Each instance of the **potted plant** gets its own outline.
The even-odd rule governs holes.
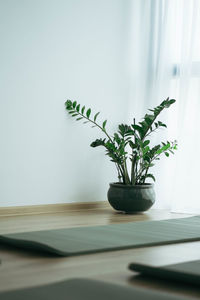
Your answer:
[[[105,138],[99,138],[92,142],[90,146],[95,148],[96,147],[101,146],[105,148],[106,154],[115,165],[117,170],[118,178],[118,182],[114,183],[110,183],[110,187],[108,191],[108,201],[114,209],[125,212],[138,212],[145,211],[151,207],[155,201],[154,185],[151,183],[146,183],[147,178],[155,181],[155,177],[150,171],[150,170],[158,159],[159,161],[161,155],[163,154],[167,157],[177,149],[177,144],[176,140],[172,142],[166,141],[152,147],[150,145],[150,135],[161,128],[168,127],[162,122],[157,120],[158,115],[166,108],[170,107],[176,100],[167,98],[159,105],[153,109],[149,109],[150,113],[146,114],[140,123],[136,124],[135,119],[133,119],[133,124],[129,125],[125,124],[120,124],[117,131],[111,136],[106,129],[107,119],[100,123],[96,121],[100,113],[98,112],[92,116],[91,108],[87,109],[79,104],[75,101],[67,100],[65,103],[66,109],[71,116],[76,118],[77,122],[83,119],[84,123],[89,123],[98,128],[104,133]]]

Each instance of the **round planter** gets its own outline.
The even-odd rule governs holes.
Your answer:
[[[148,183],[140,185],[126,185],[118,183],[110,183],[110,187],[107,194],[110,205],[116,210],[128,213],[133,213],[146,211],[147,210],[154,204],[155,200],[155,196],[154,185],[152,184],[148,184]]]

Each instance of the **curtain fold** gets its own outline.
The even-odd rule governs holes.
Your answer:
[[[176,41],[180,49],[178,64],[178,72],[176,77],[177,87],[178,109],[176,115],[178,126],[177,135],[179,142],[179,149],[176,161],[176,165],[174,173],[174,180],[173,185],[174,197],[172,203],[172,210],[175,211],[195,213],[200,213],[200,198],[198,186],[199,184],[199,179],[200,161],[199,156],[200,144],[199,133],[200,129],[198,112],[200,108],[200,77],[195,75],[194,68],[199,67],[200,55],[200,1],[195,0],[189,1],[183,0],[181,4],[182,11],[179,22],[180,31],[179,36],[176,37]]]
[[[164,141],[177,139],[179,144],[178,151],[173,155],[168,158],[164,157],[157,164],[153,170],[157,180],[155,186],[157,197],[156,208],[168,208],[174,211],[179,212],[200,213],[200,202],[198,190],[198,185],[200,165],[200,160],[198,156],[200,146],[199,131],[200,127],[199,122],[198,112],[200,108],[200,1],[196,0],[135,0],[132,6],[132,15],[133,21],[131,53],[131,67],[132,71],[130,97],[129,114],[129,120],[133,114],[138,118],[142,117],[148,108],[154,107],[168,97],[177,99],[177,103],[163,113],[159,118],[168,125],[168,130],[163,130],[152,136],[152,145]]]

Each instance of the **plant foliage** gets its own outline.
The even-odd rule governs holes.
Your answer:
[[[151,147],[149,137],[151,134],[160,128],[167,128],[166,124],[156,120],[158,116],[165,108],[169,108],[176,100],[167,98],[159,105],[153,109],[149,109],[149,113],[145,115],[141,122],[140,121],[137,125],[134,118],[133,124],[129,125],[125,124],[120,124],[117,131],[112,136],[108,133],[106,128],[107,120],[97,123],[100,112],[98,112],[92,116],[91,108],[86,109],[85,106],[81,106],[75,101],[67,100],[65,103],[66,109],[71,116],[76,118],[77,121],[83,120],[86,123],[92,124],[92,127],[97,127],[104,133],[105,137],[104,139],[100,138],[92,142],[90,146],[95,148],[101,146],[105,148],[106,153],[110,158],[111,161],[115,163],[117,169],[119,181],[126,185],[133,185],[144,184],[148,178],[149,178],[155,181],[155,176],[151,173],[151,169],[154,165],[156,161],[160,159],[160,156],[164,154],[168,158],[177,148],[177,142],[176,140],[172,142],[168,141],[162,143]],[[131,170],[128,172],[127,162],[130,158],[131,164]]]

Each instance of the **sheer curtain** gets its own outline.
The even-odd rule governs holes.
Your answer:
[[[167,131],[161,131],[153,137],[153,144],[161,141],[177,139],[179,145],[178,150],[175,155],[168,158],[164,157],[157,165],[154,169],[154,173],[157,179],[155,186],[157,197],[156,207],[161,208],[167,208],[177,212],[200,213],[200,198],[198,186],[199,179],[200,161],[199,153],[200,147],[200,122],[198,116],[200,108],[200,0],[137,0],[132,2],[132,26],[130,52],[132,76],[131,80],[129,118],[137,112],[137,118],[142,117],[147,108],[154,107],[167,97],[174,98],[177,100],[176,104],[164,112],[159,118],[166,122],[168,126]]]
[[[175,53],[176,62],[175,77],[174,82],[177,93],[178,105],[176,114],[178,131],[177,129],[177,135],[179,142],[179,153],[177,157],[174,175],[174,182],[173,186],[174,194],[174,198],[172,202],[172,210],[176,211],[196,213],[200,213],[200,198],[198,184],[199,186],[200,155],[199,157],[200,143],[200,124],[199,120],[200,100],[200,1],[196,0],[188,1],[177,1],[177,14],[179,11],[179,16],[176,20],[177,33],[175,37],[177,53]]]

